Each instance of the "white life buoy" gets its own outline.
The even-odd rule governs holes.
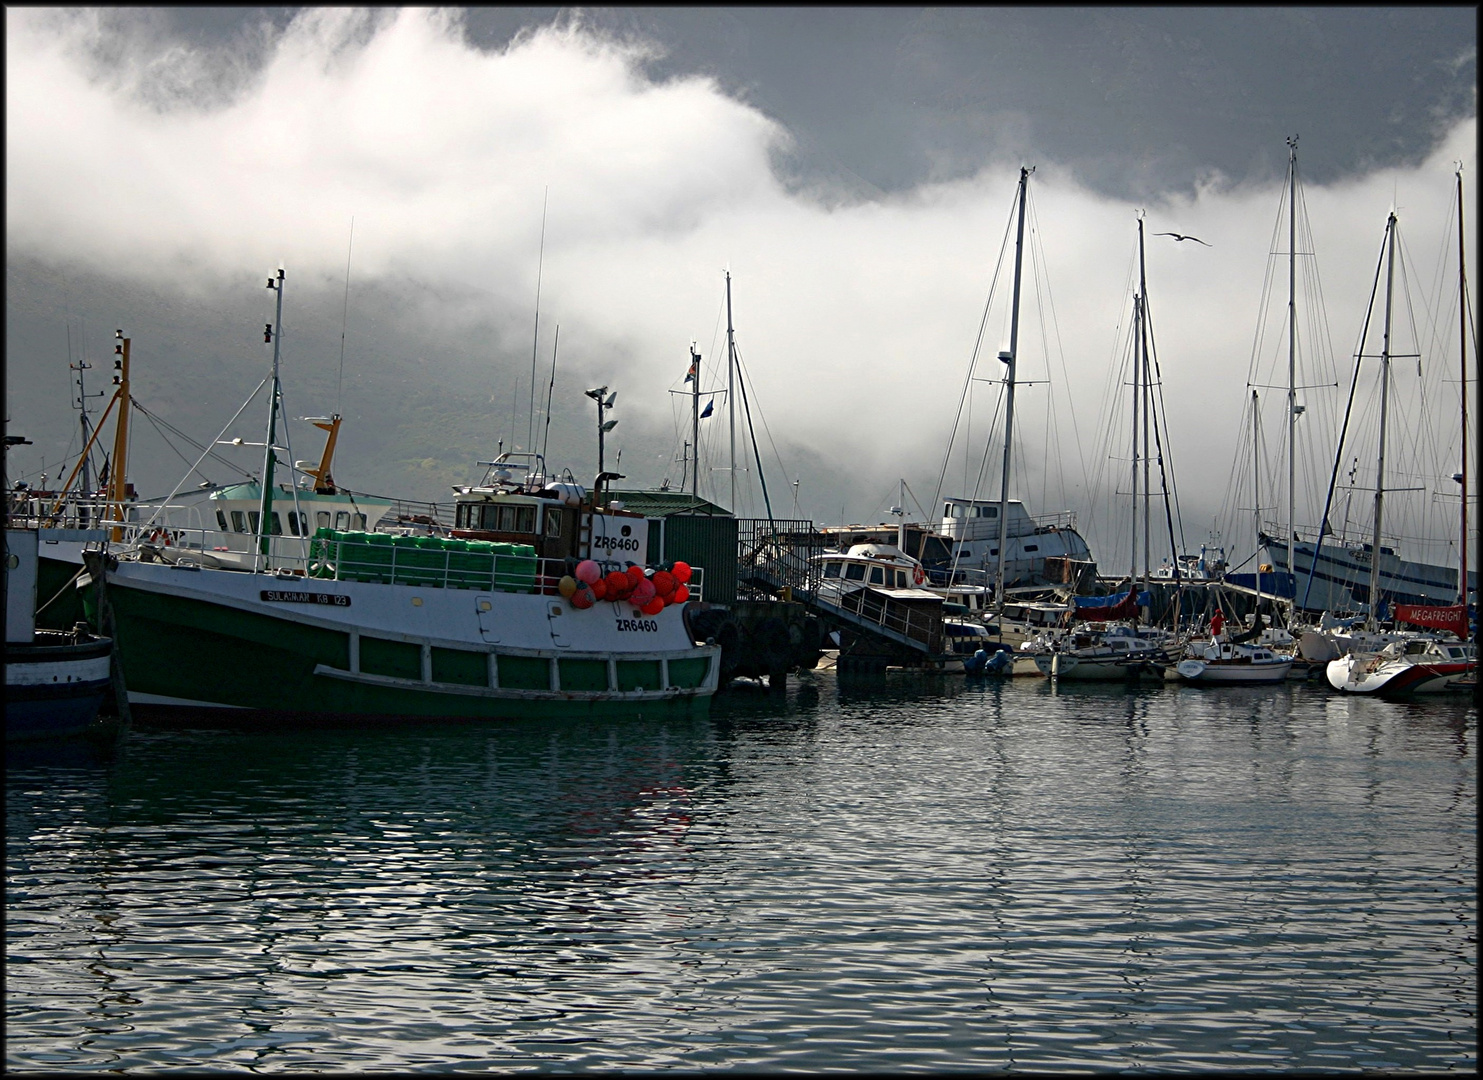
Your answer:
[[[913,574],[914,580],[917,585],[923,584],[926,579],[926,573],[921,565],[915,565]]]

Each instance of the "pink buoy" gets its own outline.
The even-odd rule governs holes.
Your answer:
[[[589,559],[579,563],[575,570],[575,577],[585,584],[590,585],[596,581],[602,576],[600,568],[596,562]]]
[[[656,597],[656,591],[652,581],[644,577],[635,585],[630,595],[630,602],[637,607],[643,607]]]

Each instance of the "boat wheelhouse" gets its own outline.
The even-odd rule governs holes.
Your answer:
[[[1076,529],[1075,512],[1068,511],[1032,518],[1021,500],[1011,499],[1003,503],[1005,522],[1000,522],[1001,502],[952,497],[945,500],[940,531],[951,544],[956,567],[995,573],[998,565],[1001,524],[1005,526],[1004,580],[1007,587],[1040,586],[1065,584],[1067,563],[1093,563],[1089,546]]]

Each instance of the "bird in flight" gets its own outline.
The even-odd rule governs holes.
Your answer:
[[[1186,240],[1193,240],[1205,246],[1213,246],[1197,237],[1184,235],[1171,232],[1155,233],[1154,235],[1162,236],[1171,236],[1178,242]]]

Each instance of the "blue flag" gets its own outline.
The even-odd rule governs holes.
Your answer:
[[[708,402],[705,408],[700,414],[700,418],[706,418],[712,415],[713,407],[713,399]]]

